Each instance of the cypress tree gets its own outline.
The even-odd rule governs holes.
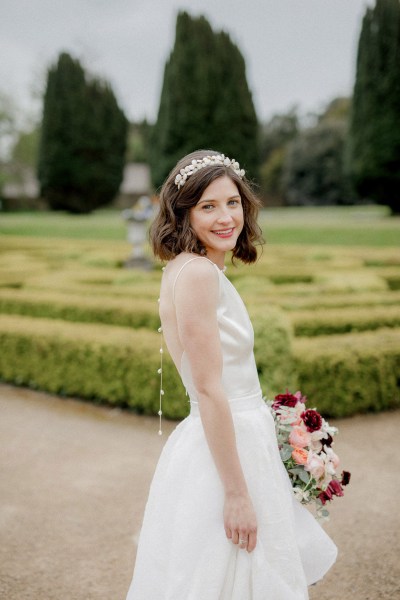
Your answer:
[[[126,145],[127,121],[115,98],[114,94],[107,83],[94,79],[88,80],[80,63],[66,53],[62,53],[59,57],[57,64],[50,68],[44,100],[42,128],[39,155],[38,173],[42,195],[54,210],[66,210],[77,213],[87,213],[98,207],[109,203],[118,191],[122,177]]]
[[[258,127],[256,115],[250,91],[247,85],[244,60],[238,48],[224,32],[214,33],[205,17],[193,18],[183,11],[177,18],[175,44],[165,66],[162,90],[157,121],[153,130],[151,160],[153,182],[156,186],[160,185],[170,170],[182,156],[196,149],[203,148],[214,148],[239,161],[244,168],[256,170],[256,163],[258,155],[257,138]]]
[[[389,205],[393,213],[400,213],[400,4],[399,0],[377,0],[375,7],[367,9],[363,21],[358,48],[356,76],[348,142],[347,163],[350,176],[357,192],[361,197],[373,199],[379,203]]]

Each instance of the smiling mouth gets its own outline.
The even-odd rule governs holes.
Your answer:
[[[234,230],[234,228],[231,228],[227,229],[218,231],[214,231],[212,232],[220,237],[230,237],[232,234]]]

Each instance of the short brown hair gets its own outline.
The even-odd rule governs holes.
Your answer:
[[[161,189],[159,211],[150,227],[149,236],[150,242],[154,255],[163,260],[171,260],[182,252],[201,254],[206,254],[206,250],[191,227],[189,219],[189,210],[196,204],[206,188],[216,179],[222,176],[228,176],[236,185],[242,200],[244,219],[244,225],[232,254],[232,261],[236,258],[245,263],[254,263],[257,259],[257,252],[256,245],[263,242],[261,230],[257,222],[258,211],[261,206],[260,200],[256,197],[247,181],[241,178],[229,167],[222,165],[213,165],[200,169],[187,178],[184,185],[179,189],[175,183],[175,178],[182,168],[190,164],[192,160],[200,160],[207,156],[221,154],[212,150],[199,150],[189,154],[180,160],[168,176]]]

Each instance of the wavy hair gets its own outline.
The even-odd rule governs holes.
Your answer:
[[[190,224],[190,209],[195,206],[206,188],[216,179],[222,176],[228,176],[237,186],[242,202],[244,218],[244,225],[232,254],[232,263],[235,258],[245,263],[254,263],[257,259],[257,250],[256,246],[263,243],[262,232],[257,222],[258,213],[261,206],[260,200],[256,197],[247,181],[241,178],[229,167],[222,165],[210,165],[195,172],[187,178],[183,186],[179,189],[175,183],[175,178],[182,168],[190,164],[193,159],[200,160],[207,156],[221,154],[212,150],[198,150],[187,155],[179,161],[169,174],[161,189],[159,210],[149,230],[149,239],[154,255],[163,260],[169,261],[182,252],[186,252],[206,255],[206,249],[195,233]]]

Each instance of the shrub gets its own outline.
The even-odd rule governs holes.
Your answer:
[[[383,306],[400,305],[400,292],[366,292],[358,293],[354,292],[345,294],[319,295],[307,297],[295,296],[285,296],[281,298],[273,297],[273,302],[288,311],[308,310],[356,307],[363,308],[369,306],[373,307],[378,306]]]
[[[293,345],[299,388],[323,414],[329,417],[342,417],[370,411],[375,412],[400,407],[399,385],[400,381],[400,329],[389,330],[383,329],[376,332],[370,332],[314,338],[298,338]]]
[[[378,275],[366,269],[362,271],[352,270],[348,272],[340,271],[337,272],[331,271],[327,273],[322,273],[315,277],[315,280],[320,286],[321,291],[337,293],[338,292],[378,291],[382,291],[387,290],[388,287],[386,281]]]
[[[253,325],[255,337],[254,346],[254,352],[262,389],[265,394],[270,397],[287,387],[291,387],[295,384],[296,378],[291,347],[292,337],[292,329],[290,323],[283,312],[278,307],[263,307],[257,308],[253,307],[251,311],[251,318]]]
[[[56,319],[61,319],[74,322],[101,323],[137,328],[147,327],[155,331],[159,325],[158,307],[156,300],[150,300],[134,298],[114,298],[72,295],[67,296],[54,292],[31,290],[23,290],[13,291],[0,289],[0,312],[5,313]]]
[[[397,306],[382,306],[365,308],[359,307],[349,308],[300,311],[291,314],[291,318],[296,336],[316,336],[378,329],[384,327],[400,327],[400,308]]]
[[[0,315],[0,339],[3,350],[0,360],[0,378],[6,381],[69,396],[76,395],[84,398],[132,408],[139,413],[157,414],[158,398],[159,338],[156,332],[143,329],[132,330],[124,327],[78,323],[16,315]],[[291,336],[290,327],[284,315],[279,309],[271,308],[254,316],[255,340],[255,354],[263,391],[269,395],[276,393],[283,387],[292,386],[295,379],[291,349]],[[187,415],[188,405],[180,378],[167,352],[165,352],[164,374],[165,388],[164,415],[170,418],[180,418]]]
[[[160,342],[159,334],[141,329],[137,330],[111,326],[68,323],[54,320],[5,315],[0,315],[0,342],[2,349],[0,356],[0,377],[4,381],[67,396],[73,396],[133,409],[139,413],[156,415],[158,410],[159,386],[159,376],[157,372],[160,362],[158,349]],[[164,415],[168,418],[181,418],[188,413],[187,399],[178,374],[172,362],[165,352],[164,371],[165,393],[163,401]]]

